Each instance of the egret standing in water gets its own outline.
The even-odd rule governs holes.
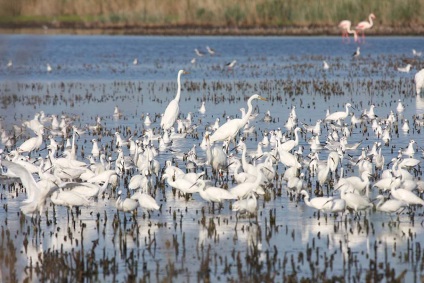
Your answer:
[[[353,107],[352,106],[350,103],[346,103],[345,107],[345,111],[341,111],[332,113],[325,118],[325,121],[331,121],[344,120],[347,116],[348,118],[349,112],[349,107]]]
[[[268,100],[257,94],[253,94],[247,101],[248,106],[248,110],[245,116],[241,119],[233,119],[227,122],[218,128],[210,137],[210,142],[212,143],[216,141],[229,141],[234,140],[240,129],[244,127],[248,121],[253,109],[252,104],[253,99],[259,99],[264,101]]]
[[[420,95],[421,90],[424,86],[424,69],[422,69],[415,75],[416,93],[418,95]]]
[[[178,80],[177,78],[178,86],[177,93],[174,99],[170,102],[165,111],[162,117],[162,119],[160,125],[161,125],[162,129],[167,130],[171,128],[174,124],[178,116],[179,112],[179,104],[181,92],[181,75],[189,73],[184,70],[180,70],[178,73]]]

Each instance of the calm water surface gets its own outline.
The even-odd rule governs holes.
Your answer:
[[[191,111],[197,133],[175,142],[169,150],[160,153],[156,158],[163,167],[168,160],[200,143],[207,125],[213,124],[216,118],[239,117],[248,97],[256,92],[267,98],[268,102],[254,101],[257,118],[251,122],[256,131],[245,139],[249,150],[254,151],[266,132],[279,128],[283,130],[291,109],[295,105],[299,123],[314,124],[317,119],[323,119],[328,108],[331,112],[343,110],[345,103],[351,102],[357,117],[374,103],[377,116],[385,119],[392,110],[397,116],[399,131],[394,129],[390,143],[382,148],[386,163],[413,139],[422,147],[421,126],[414,127],[413,116],[424,114],[424,99],[415,96],[413,75],[424,66],[423,59],[412,55],[411,49],[421,50],[424,39],[413,37],[368,38],[361,46],[361,57],[352,60],[351,54],[357,49],[355,43],[343,44],[338,37],[193,37],[37,36],[0,36],[1,63],[0,74],[2,128],[10,132],[13,125],[32,119],[37,112],[71,116],[78,127],[95,124],[96,117],[101,116],[103,125],[111,135],[94,136],[90,133],[83,134],[77,141],[80,161],[82,147],[87,157],[91,149],[91,138],[100,138],[103,145],[113,143],[113,132],[128,129],[138,137],[149,127],[158,132],[161,113],[177,91],[176,77],[179,69],[191,72],[182,78],[180,114],[183,119]],[[161,211],[148,214],[140,210],[135,218],[115,211],[116,194],[110,192],[93,206],[81,209],[81,213],[72,221],[66,208],[48,206],[48,216],[42,214],[39,231],[30,216],[20,219],[19,207],[26,194],[2,187],[0,216],[2,233],[2,248],[6,246],[4,231],[9,230],[16,254],[16,279],[21,281],[28,277],[35,282],[45,280],[37,270],[25,268],[38,265],[46,269],[54,264],[50,252],[72,255],[81,250],[87,275],[77,275],[75,264],[70,268],[72,257],[68,256],[69,273],[55,274],[73,280],[124,281],[136,278],[150,281],[175,280],[187,282],[204,281],[269,281],[282,282],[288,280],[337,278],[349,281],[381,280],[388,281],[397,278],[410,282],[422,281],[423,207],[415,209],[414,221],[404,212],[395,223],[386,215],[369,209],[358,221],[346,213],[345,218],[320,215],[301,200],[297,203],[287,196],[285,183],[276,182],[266,197],[259,197],[258,218],[236,218],[227,201],[221,211],[214,211],[196,194],[189,200],[174,195],[170,187],[155,190],[155,198],[162,207]],[[358,169],[348,161],[350,155],[356,159],[361,153],[360,147],[370,147],[378,140],[369,123],[353,128],[349,143],[363,142],[358,150],[346,152],[342,163],[348,175],[358,175]],[[0,281],[10,279],[13,274],[5,257],[1,257]],[[301,137],[300,144],[305,146],[304,156],[309,153],[308,134]],[[400,73],[395,69],[409,63],[413,66],[410,73]],[[112,115],[115,105],[124,113],[122,118],[114,119]],[[148,127],[143,124],[143,117],[148,113],[155,121]],[[400,128],[405,117],[409,120],[410,132],[403,132]],[[403,113],[395,112],[399,98],[406,107]],[[266,124],[262,119],[268,109],[274,120]],[[206,112],[203,116],[197,111],[202,101],[206,101]],[[236,67],[229,71],[224,64],[237,59]],[[17,146],[32,134],[29,130],[17,140]],[[198,158],[205,160],[205,151],[197,147]],[[206,53],[206,45],[216,50],[214,57]],[[320,142],[325,142],[328,127],[324,127]],[[279,175],[286,171],[281,162],[276,169]],[[330,64],[330,70],[322,70],[323,59]],[[119,190],[126,192],[125,180],[121,179]],[[195,47],[206,55],[199,58],[194,52]],[[102,264],[90,265],[90,255]],[[329,151],[323,150],[319,159],[326,159]],[[210,167],[199,166],[198,171],[207,170],[210,176]],[[179,166],[185,169],[185,161],[176,159]],[[45,70],[47,62],[53,67],[52,73]],[[112,158],[117,156],[116,149],[108,152]],[[9,59],[13,61],[13,67],[5,67]],[[138,65],[133,65],[133,58],[138,58]],[[414,157],[421,159],[421,150]],[[371,190],[372,198],[379,193]],[[312,178],[312,192],[316,185]]]

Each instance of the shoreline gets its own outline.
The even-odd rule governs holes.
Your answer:
[[[0,26],[0,34],[43,34],[62,35],[66,34],[75,35],[140,35],[163,36],[338,36],[342,33],[337,27],[329,26],[302,26],[280,27],[219,27],[191,26],[187,25],[183,26],[147,26],[120,24],[111,25],[97,24],[71,24],[65,24],[47,25],[45,24]],[[376,27],[366,31],[366,35],[379,36],[424,36],[424,26],[396,27],[389,27]]]

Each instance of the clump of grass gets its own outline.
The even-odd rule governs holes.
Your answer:
[[[340,20],[348,19],[355,23],[367,19],[369,13],[373,12],[377,16],[376,24],[396,26],[405,25],[424,25],[424,18],[419,15],[424,15],[424,5],[423,0],[401,0],[379,1],[357,0],[322,0],[318,1],[306,0],[289,0],[285,1],[273,0],[254,0],[250,1],[238,0],[231,1],[219,0],[209,0],[201,1],[185,0],[181,1],[173,0],[142,1],[124,0],[92,0],[56,1],[52,4],[50,0],[27,1],[21,0],[0,0],[0,17],[2,23],[16,23],[28,21],[43,22],[59,21],[74,22],[98,22],[114,24],[127,23],[142,25],[186,25],[237,26],[241,27],[258,26],[316,26],[329,25],[336,26]]]

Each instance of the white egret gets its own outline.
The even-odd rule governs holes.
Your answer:
[[[264,194],[263,190],[260,187],[261,183],[263,182],[264,178],[262,171],[261,170],[266,166],[262,163],[255,167],[256,171],[256,178],[254,182],[249,182],[247,181],[243,183],[239,184],[232,188],[230,190],[231,193],[239,198],[244,198],[253,192]]]
[[[234,202],[232,206],[232,210],[235,211],[239,212],[244,213],[244,212],[252,214],[256,214],[257,210],[257,201],[256,197],[254,193],[251,193],[249,197],[245,199],[241,199]]]
[[[167,174],[163,174],[162,176],[162,180],[165,179],[170,186],[182,192],[184,195],[190,193],[194,193],[198,192],[198,190],[196,186],[192,186],[194,185],[194,183],[184,179],[180,177],[180,178],[173,180],[172,176],[171,176]]]
[[[150,118],[149,113],[146,113],[144,120],[144,125],[149,126],[150,126],[152,122]]]
[[[422,52],[417,51],[414,49],[412,49],[412,54],[417,57],[420,57],[422,54]]]
[[[162,129],[167,130],[171,128],[174,124],[178,116],[179,112],[179,104],[181,93],[181,75],[189,73],[184,70],[179,70],[177,80],[178,85],[177,89],[177,93],[175,97],[168,105],[162,117],[160,124],[162,128]]]
[[[298,176],[300,177],[294,176],[292,176],[292,177],[288,179],[287,186],[288,189],[291,195],[292,194],[294,193],[297,196],[302,190],[304,186],[304,174],[303,172]]]
[[[198,109],[199,113],[204,114],[206,113],[205,101],[203,101],[200,108]]]
[[[409,73],[411,68],[411,64],[408,64],[404,67],[397,67],[397,69],[400,73],[401,72]]]
[[[304,200],[306,204],[307,205],[318,210],[325,210],[331,206],[330,201],[334,199],[334,197],[316,197],[312,199],[310,199],[309,193],[305,190],[301,190],[300,193],[301,194],[305,197]]]
[[[256,176],[245,172],[240,172],[239,174],[239,170],[241,167],[241,162],[237,159],[233,161],[232,164],[235,164],[234,175],[234,180],[239,184],[246,182],[253,182],[256,180]]]
[[[121,111],[119,110],[118,106],[115,106],[114,109],[113,117],[116,119],[118,119],[122,117],[123,115]]]
[[[372,202],[370,201],[368,197],[359,195],[359,194],[351,192],[351,186],[348,182],[340,188],[341,192],[341,198],[345,200],[346,204],[346,206],[352,209],[356,212],[356,216],[359,216],[358,212],[362,210],[365,210],[369,208],[372,208],[373,206]]]
[[[328,70],[330,68],[329,64],[325,61],[323,61],[323,68],[324,70]]]
[[[40,126],[35,132],[37,136],[35,137],[33,137],[27,140],[19,146],[17,150],[18,150],[19,153],[27,152],[31,152],[35,150],[37,150],[41,147],[43,140],[43,135],[44,133],[43,126]]]
[[[92,156],[97,157],[100,155],[100,152],[98,144],[97,139],[92,139],[91,141],[93,145],[92,144],[92,148],[91,152]]]
[[[206,148],[207,162],[212,168],[215,173],[220,169],[226,169],[227,165],[227,157],[222,147],[216,146],[211,146],[211,143],[208,130],[205,133],[206,144]]]
[[[424,86],[424,69],[421,69],[420,71],[415,74],[415,78],[416,92],[417,95],[420,95],[421,90]]]
[[[132,197],[131,195],[131,199],[138,200],[139,206],[143,209],[150,211],[154,210],[158,210],[161,208],[153,197],[146,193],[143,193],[139,191],[137,191]]]
[[[134,199],[128,198],[127,198],[124,200],[121,199],[121,196],[122,192],[120,189],[118,192],[118,197],[116,201],[116,208],[121,211],[126,212],[132,212],[136,210],[139,205],[138,201]]]
[[[89,206],[91,205],[91,201],[89,200],[84,196],[76,192],[71,191],[57,190],[52,193],[51,200],[55,205],[68,206],[71,210],[75,205],[75,207],[84,206]]]
[[[413,158],[403,158],[399,161],[401,162],[397,165],[401,168],[411,168],[417,166],[421,161],[417,159]]]
[[[349,114],[349,107],[353,106],[349,103],[346,103],[345,107],[345,111],[336,112],[332,113],[325,118],[325,121],[331,121],[344,120]]]
[[[9,172],[20,178],[22,185],[26,189],[27,193],[27,198],[22,202],[23,204],[20,209],[25,215],[32,214],[37,212],[41,215],[43,211],[46,199],[53,191],[57,189],[54,183],[47,181],[53,186],[44,186],[40,184],[36,183],[31,173],[27,169],[20,165],[16,163],[6,160],[2,160],[0,165],[7,167],[8,171]]]
[[[424,200],[423,200],[412,192],[408,190],[397,187],[401,184],[401,179],[399,178],[395,178],[391,185],[391,195],[396,199],[404,202],[410,205],[424,205]]]
[[[197,180],[196,185],[198,188],[200,196],[205,200],[209,202],[213,202],[222,203],[222,201],[227,200],[237,199],[237,196],[234,195],[230,192],[224,189],[218,187],[210,186],[206,186],[206,184],[204,180],[201,179]]]
[[[255,99],[263,100],[264,102],[268,100],[257,94],[254,94],[247,100],[248,110],[245,116],[241,119],[233,119],[220,126],[210,137],[210,142],[212,143],[216,141],[229,141],[234,140],[240,129],[245,126],[251,114],[253,109],[252,102]]]
[[[400,113],[404,111],[405,109],[404,105],[403,104],[401,99],[399,99],[398,102],[396,109],[396,111]]]
[[[281,150],[287,151],[291,151],[294,147],[298,146],[299,142],[299,138],[298,133],[301,129],[302,128],[296,127],[294,131],[295,139],[293,140],[289,140],[285,142],[278,145],[278,149]]]
[[[376,208],[379,211],[385,212],[390,214],[391,213],[398,213],[404,210],[408,205],[406,202],[400,200],[394,199],[386,199],[384,195],[379,195],[375,198],[380,201],[377,203]]]

